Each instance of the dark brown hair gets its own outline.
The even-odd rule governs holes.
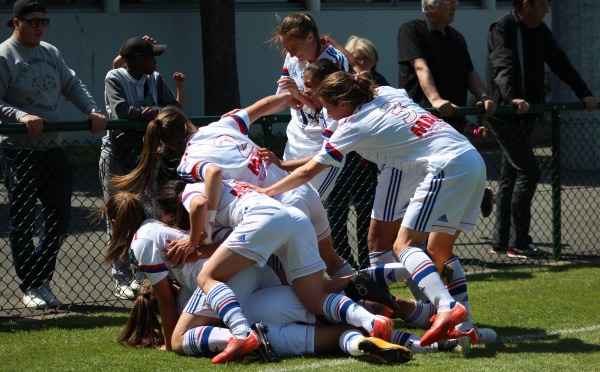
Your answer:
[[[117,259],[123,261],[127,256],[134,235],[142,223],[147,217],[144,207],[140,199],[139,195],[127,192],[118,192],[108,198],[102,207],[100,212],[102,216],[109,220],[114,220],[111,226],[111,238],[106,248],[104,261],[110,263]]]
[[[289,36],[304,39],[312,32],[314,37],[314,42],[318,49],[320,42],[318,29],[314,19],[309,13],[294,13],[289,15],[282,20],[279,15],[275,15],[277,24],[274,35],[271,39],[271,41],[280,47],[283,56],[287,52],[281,43],[279,37],[284,36]]]
[[[157,299],[148,280],[144,280],[138,290],[136,298],[133,307],[125,325],[118,339],[120,344],[138,348],[159,348],[165,345],[165,338],[159,321],[157,315],[159,312]]]
[[[140,193],[146,192],[154,175],[156,174],[163,145],[173,150],[176,154],[181,155],[185,149],[187,139],[191,134],[187,124],[190,120],[179,109],[172,107],[167,107],[153,120],[149,123],[145,133],[143,146],[139,162],[132,172],[126,175],[120,176],[113,176],[109,183],[110,191],[124,191]]]
[[[348,102],[351,106],[356,107],[360,105],[372,101],[375,95],[374,83],[368,76],[363,74],[353,75],[347,72],[339,71],[327,76],[321,83],[318,89],[316,90],[315,95],[320,97],[337,106],[341,100]]]

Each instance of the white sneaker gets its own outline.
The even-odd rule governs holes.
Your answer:
[[[48,307],[48,304],[41,293],[41,286],[39,287],[31,288],[25,292],[22,298],[22,301],[26,307],[31,309],[46,308]]]
[[[62,305],[62,304],[58,299],[53,293],[51,289],[50,283],[49,281],[45,281],[40,288],[40,292],[45,300],[49,307],[58,307]]]
[[[135,300],[137,292],[137,288],[133,289],[130,283],[117,282],[114,293],[117,299],[124,300],[131,300],[131,301]]]

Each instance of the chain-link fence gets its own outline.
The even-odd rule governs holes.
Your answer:
[[[129,306],[129,301],[115,299],[115,283],[111,274],[111,265],[103,263],[103,251],[107,240],[106,223],[97,216],[104,198],[99,172],[99,162],[102,144],[98,142],[63,143],[57,148],[20,151],[3,149],[2,171],[4,182],[0,188],[0,237],[1,241],[0,315],[17,315],[26,309],[21,298],[27,286],[52,285],[52,290],[65,309],[76,309],[87,306]],[[523,264],[549,264],[556,261],[600,256],[600,224],[598,217],[600,195],[600,163],[599,124],[595,119],[573,119],[568,112],[559,117],[560,111],[579,109],[579,104],[559,106],[537,105],[532,109],[545,113],[544,119],[536,123],[533,135],[533,146],[542,173],[532,205],[531,235],[535,244],[552,254],[542,259],[515,259],[503,254],[490,254],[491,238],[496,217],[495,210],[489,217],[480,219],[477,232],[460,235],[455,251],[470,272]],[[336,250],[357,268],[368,265],[366,241],[373,192],[377,177],[377,168],[356,157],[339,178],[334,194],[326,201]],[[255,141],[281,154],[286,141],[285,127],[290,115],[264,117],[251,134]],[[467,133],[485,160],[488,174],[488,186],[496,193],[500,176],[501,151],[493,135],[478,139]],[[85,130],[81,123],[61,123],[48,125],[53,130]],[[70,200],[70,214],[57,206],[56,196],[66,192]],[[22,131],[17,125],[2,124],[0,134]],[[480,108],[461,108],[458,113],[468,115],[481,112]],[[192,120],[200,125],[213,121],[215,117],[203,117]],[[123,129],[123,121],[109,122],[109,129]],[[9,204],[8,184],[18,181],[20,186],[14,187]],[[16,275],[15,262],[22,267]],[[506,106],[505,112],[515,110]],[[37,187],[26,187],[28,183]]]

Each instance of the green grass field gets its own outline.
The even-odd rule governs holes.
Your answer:
[[[138,350],[120,346],[115,341],[127,316],[124,312],[97,313],[39,320],[0,320],[0,371],[7,371],[189,371],[207,370],[282,371],[360,371],[365,370],[392,371],[400,368],[415,371],[600,371],[600,267],[598,263],[587,265],[525,269],[469,276],[469,291],[474,320],[479,326],[495,328],[499,336],[498,343],[475,346],[468,358],[456,353],[417,354],[412,362],[399,366],[383,366],[371,364],[339,354],[288,358],[277,364],[264,364],[255,355],[225,366],[213,366],[208,358],[196,358],[180,357],[171,352],[152,350]],[[398,294],[409,295],[405,288],[399,286],[392,289]],[[403,322],[396,322],[397,327],[403,327]]]

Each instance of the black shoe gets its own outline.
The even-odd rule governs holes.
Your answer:
[[[409,362],[413,359],[413,355],[411,351],[405,347],[387,342],[378,338],[372,337],[364,337],[358,344],[358,349],[365,354],[364,355],[375,359],[376,361],[391,364],[401,364]]]
[[[268,332],[268,327],[260,322],[258,322],[252,325],[251,324],[251,329],[257,333],[260,343],[260,345],[257,351],[264,360],[269,363],[274,363],[280,361],[280,357],[274,348],[267,339],[266,335]]]
[[[488,217],[491,213],[493,208],[494,200],[494,195],[493,190],[489,187],[484,188],[484,192],[480,207],[481,213],[484,218]]]
[[[523,249],[514,247],[509,248],[507,255],[514,258],[542,258],[549,257],[550,253],[540,249],[533,243],[528,243]]]
[[[492,245],[490,249],[490,253],[501,254],[507,254],[508,252],[508,248],[502,246],[496,245]]]
[[[382,304],[394,310],[399,310],[400,308],[394,296],[389,291],[389,289],[383,287],[372,281],[368,275],[363,272],[358,272],[353,275],[344,291],[349,298],[356,302],[360,300],[368,300]]]
[[[441,340],[437,341],[438,347],[438,351],[443,352],[450,352],[454,351],[457,347],[459,343],[458,339],[450,339],[448,340]]]

